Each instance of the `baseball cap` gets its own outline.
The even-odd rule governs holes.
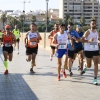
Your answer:
[[[82,28],[82,25],[81,24],[77,24],[76,27],[77,28]]]
[[[5,27],[6,29],[10,29],[10,25],[6,25]]]

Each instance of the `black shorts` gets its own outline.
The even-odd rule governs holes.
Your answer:
[[[30,55],[34,53],[37,54],[38,52],[38,46],[34,48],[27,47],[26,50],[26,55]]]
[[[2,51],[5,51],[9,53],[13,53],[13,46],[7,47],[3,46]]]
[[[56,47],[55,46],[51,46],[50,45],[51,49],[56,49]]]
[[[81,48],[76,48],[75,53],[78,53],[83,50],[82,46]]]
[[[99,56],[99,51],[98,50],[96,51],[84,51],[85,57],[88,58],[92,58],[94,56]]]
[[[19,37],[17,40],[16,38],[16,42],[19,43],[20,41]]]
[[[68,57],[74,59],[74,57],[75,51],[68,50]]]

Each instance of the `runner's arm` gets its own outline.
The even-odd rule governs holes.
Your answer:
[[[82,38],[81,37],[81,42],[86,43],[90,43],[95,39],[92,38],[89,40],[84,39],[91,33],[87,30],[84,34]]]
[[[52,35],[52,31],[51,31],[48,37],[48,39],[53,39]]]
[[[74,44],[74,42],[72,38],[69,33],[67,33],[68,37],[68,38],[70,41],[72,47]]]
[[[55,34],[53,38],[53,40],[51,44],[51,46],[53,46],[57,47],[59,45],[55,42],[57,42],[57,34]],[[55,43],[57,44],[54,44]]]
[[[25,47],[27,45],[28,37],[27,38],[28,34],[28,32],[25,37],[24,41]],[[27,40],[27,41],[26,42],[26,40]]]

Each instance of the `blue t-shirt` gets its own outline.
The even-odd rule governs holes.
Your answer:
[[[83,47],[82,42],[76,43],[75,41],[75,48],[77,49],[78,48],[82,48]],[[79,32],[81,33],[78,33],[80,37],[82,37],[84,33],[83,32]]]
[[[70,33],[68,30],[66,32],[70,34],[71,37],[75,37],[76,39],[81,37],[79,35],[75,30],[72,30]],[[68,40],[68,50],[69,50],[73,51],[71,45],[70,40]],[[75,40],[74,43],[74,51],[76,49],[75,46]]]

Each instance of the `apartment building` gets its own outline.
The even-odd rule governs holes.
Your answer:
[[[60,18],[64,19],[66,14],[68,14],[73,17],[73,21],[76,22],[80,22],[80,19],[82,16],[85,17],[86,22],[85,23],[87,26],[89,24],[92,17],[95,17],[96,18],[98,23],[97,22],[99,28],[100,26],[100,22],[99,24],[100,20],[100,7],[99,0],[60,0],[60,4],[59,9],[60,10],[59,13],[59,18]]]

